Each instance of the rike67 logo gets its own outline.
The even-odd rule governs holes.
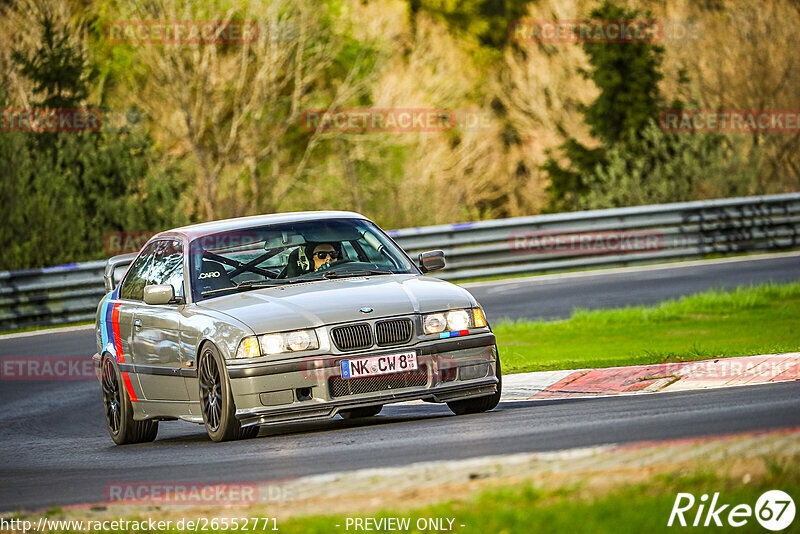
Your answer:
[[[737,504],[723,503],[719,492],[715,492],[709,501],[709,494],[703,494],[698,500],[692,493],[678,493],[670,514],[667,526],[690,526],[695,527],[722,526],[726,525],[737,528],[748,524],[754,517],[763,528],[773,531],[781,531],[787,529],[793,522],[796,512],[795,504],[792,498],[786,493],[780,490],[769,490],[760,496],[753,507],[747,504]]]

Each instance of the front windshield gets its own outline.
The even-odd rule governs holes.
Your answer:
[[[419,274],[419,270],[397,246],[371,222],[360,219],[328,219],[323,220],[276,224],[209,235],[192,241],[190,245],[190,269],[194,300],[199,301],[224,295],[259,288],[315,280],[325,280],[343,277],[403,273]]]

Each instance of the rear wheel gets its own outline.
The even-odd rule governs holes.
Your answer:
[[[122,385],[123,381],[114,360],[108,356],[104,356],[101,367],[102,371],[101,380],[106,426],[113,441],[118,445],[147,442],[153,441],[157,437],[158,427],[158,420],[146,420],[138,421],[133,419],[133,410],[131,402]]]
[[[343,419],[347,420],[361,418],[370,417],[378,414],[382,409],[383,405],[377,405],[379,406],[374,406],[350,409],[340,411],[339,413]]]
[[[497,386],[497,390],[494,394],[475,398],[450,402],[446,403],[453,413],[457,415],[461,415],[479,413],[491,410],[497,406],[499,402],[502,390],[502,375],[499,355],[495,362],[496,376],[498,380]]]
[[[235,415],[235,407],[229,381],[224,373],[224,365],[217,349],[212,344],[207,344],[202,348],[198,369],[198,375],[201,406],[205,427],[210,438],[216,442],[251,438],[256,436],[259,430],[259,426],[242,427]]]

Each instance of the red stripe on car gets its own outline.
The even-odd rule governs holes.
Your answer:
[[[119,320],[119,307],[122,303],[115,303],[112,312],[112,327],[114,338],[114,343],[117,356],[117,361],[120,363],[125,363],[125,359],[123,350]],[[134,390],[133,385],[128,372],[122,372],[122,377],[131,402],[137,402],[138,398]]]
[[[133,385],[128,372],[123,372],[122,375],[125,386],[127,391],[128,391],[129,397],[132,402],[137,402],[138,400],[134,390]]]
[[[125,359],[124,357],[121,337],[119,319],[119,309],[120,303],[115,303],[112,312],[112,329],[114,337],[114,344],[118,363],[125,363]]]

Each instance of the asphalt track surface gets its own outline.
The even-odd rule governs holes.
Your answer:
[[[357,421],[334,420],[262,428],[257,439],[217,444],[210,442],[201,426],[180,422],[161,423],[157,442],[116,448],[105,431],[99,385],[94,381],[1,381],[0,390],[0,510],[32,509],[89,502],[103,502],[105,485],[114,482],[229,482],[262,481],[339,471],[498,454],[558,450],[602,444],[685,438],[800,426],[800,382],[699,391],[602,398],[504,402],[491,413],[454,417],[445,406],[424,404],[386,406],[378,417]],[[554,318],[567,316],[574,307],[609,307],[651,303],[713,287],[725,287],[769,281],[800,280],[800,256],[706,265],[674,266],[620,273],[590,273],[574,276],[499,282],[469,286],[493,320],[503,317]],[[88,355],[94,352],[92,331],[81,330],[0,339],[0,356]]]
[[[562,275],[531,277],[465,285],[484,308],[490,321],[495,322],[500,319],[557,319],[569,317],[573,309],[616,308],[635,305],[648,305],[714,288],[728,289],[743,285],[771,282],[783,283],[800,280],[800,255],[795,254],[778,257],[734,258],[708,262],[690,262],[648,267],[584,272]]]

